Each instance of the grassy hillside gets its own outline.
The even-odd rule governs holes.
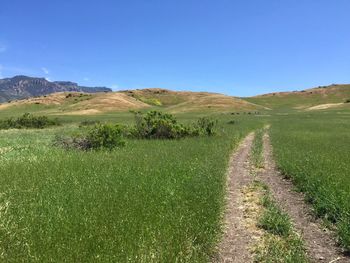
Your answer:
[[[327,86],[304,90],[303,91],[287,92],[279,92],[266,94],[248,98],[244,98],[247,102],[255,103],[267,107],[271,109],[291,109],[314,110],[328,109],[329,108],[346,107],[350,108],[350,103],[343,103],[350,99],[350,85],[330,85],[332,86]]]
[[[238,98],[216,93],[200,92],[178,91],[172,91],[164,89],[146,89],[140,90],[122,91],[126,94],[148,104],[156,106],[162,106],[172,113],[185,112],[217,111],[245,111],[262,109],[265,107],[258,106]]]
[[[161,109],[173,113],[196,112],[218,112],[241,111],[254,111],[264,109],[264,107],[258,106],[238,98],[215,93],[199,92],[178,92],[161,89],[145,89],[141,90],[135,90],[107,93],[97,93],[93,94],[74,92],[55,93],[55,94],[0,104],[0,115],[5,116],[20,114],[24,112],[36,112],[41,114],[62,115],[97,115],[109,112],[126,112],[130,110],[137,110],[153,108]]]

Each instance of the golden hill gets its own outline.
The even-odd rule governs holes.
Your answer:
[[[264,108],[241,99],[216,93],[179,91],[180,92],[154,88],[154,89],[130,90],[117,92],[97,93],[61,92],[39,97],[21,100],[0,104],[0,111],[12,111],[21,112],[32,111],[39,112],[43,114],[66,115],[89,115],[98,114],[106,112],[116,112],[154,108],[160,109],[174,113],[180,112],[227,111],[249,111],[258,110]]]
[[[33,110],[47,114],[68,115],[83,115],[96,114],[111,111],[124,111],[140,109],[149,107],[149,105],[122,93],[111,92],[105,93],[92,93],[66,92],[61,93],[56,93],[44,96],[15,101],[8,103],[0,104],[0,111],[3,110],[29,111]]]
[[[120,91],[147,104],[155,106],[163,106],[168,111],[173,113],[184,112],[214,111],[245,111],[263,109],[264,107],[256,105],[238,98],[217,93],[181,91],[172,91],[164,89],[154,88],[149,89],[135,90]]]

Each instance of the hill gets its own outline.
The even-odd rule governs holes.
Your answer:
[[[255,111],[263,109],[263,107],[255,105],[246,101],[233,97],[215,93],[178,91],[173,91],[162,89],[144,89],[140,90],[129,90],[117,92],[100,93],[63,92],[26,99],[0,104],[0,112],[5,113],[22,113],[27,111],[34,112],[39,112],[43,114],[68,115],[89,115],[98,114],[106,112],[118,112],[131,110],[150,109],[159,109],[173,113],[190,112],[209,112],[218,111],[222,112],[239,111]]]
[[[17,76],[10,78],[0,79],[0,102],[5,102],[14,100],[40,96],[58,92],[64,92],[68,91],[75,92],[86,92],[90,93],[101,92],[110,92],[111,89],[103,87],[88,87],[80,86],[76,83],[67,81],[58,81],[52,82],[47,80],[43,78],[38,78],[23,76]]]
[[[350,84],[345,84],[339,85],[333,84],[333,85],[314,88],[300,91],[288,92],[279,92],[266,94],[247,98],[244,98],[246,101],[264,106],[273,109],[288,109],[311,110],[315,110],[331,108],[336,107],[345,107],[349,104],[345,103],[350,99]]]
[[[264,109],[264,107],[256,105],[238,98],[217,93],[201,92],[179,91],[173,91],[165,89],[154,88],[150,89],[132,90],[121,91],[121,93],[127,94],[130,96],[150,105],[166,108],[170,112],[176,113],[181,112],[217,111],[251,111]]]

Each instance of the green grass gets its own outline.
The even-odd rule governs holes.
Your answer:
[[[66,151],[52,146],[52,139],[55,135],[73,132],[77,129],[77,124],[69,124],[55,129],[33,130],[12,130],[0,131],[0,260],[10,262],[46,262],[50,261],[91,262],[208,262],[220,237],[221,217],[225,185],[225,174],[230,153],[242,138],[250,131],[262,125],[256,118],[241,118],[238,125],[227,125],[228,116],[217,116],[220,120],[220,134],[213,137],[190,138],[178,140],[129,140],[124,148],[111,151],[86,152]],[[187,121],[193,121],[190,117]]]
[[[255,250],[255,262],[264,263],[280,262],[281,263],[305,263],[309,262],[306,256],[304,244],[302,240],[296,232],[294,232],[292,223],[288,215],[280,209],[278,205],[271,195],[266,185],[258,183],[263,190],[263,194],[261,200],[261,204],[263,207],[263,212],[259,219],[258,226],[265,231],[265,232],[260,243]]]
[[[265,209],[265,210],[259,221],[258,225],[263,229],[273,234],[282,236],[287,237],[290,233],[292,227],[289,216],[280,209],[276,203],[272,198],[270,194],[265,194],[262,199],[261,202]]]
[[[250,160],[251,158],[252,164],[253,164],[255,168],[262,168],[264,167],[263,148],[263,136],[265,132],[265,129],[261,128],[261,129],[256,130],[255,135],[252,146],[251,155]]]
[[[313,204],[314,210],[317,215],[324,218],[329,222],[334,223],[337,227],[339,241],[344,248],[350,250],[350,155],[350,150],[349,146],[350,140],[350,124],[347,112],[339,112],[332,111],[321,113],[290,115],[277,118],[274,122],[271,128],[271,138],[274,149],[274,153],[278,166],[286,177],[291,178],[300,191],[306,192],[307,200]]]

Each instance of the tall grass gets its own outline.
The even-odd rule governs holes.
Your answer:
[[[255,256],[254,261],[261,263],[279,262],[288,263],[308,263],[309,261],[307,257],[303,241],[301,237],[295,232],[289,215],[283,212],[270,193],[267,185],[266,185],[259,182],[254,185],[262,192],[261,201],[262,211],[257,226],[264,230],[264,234],[261,239],[258,246],[255,249]]]
[[[324,218],[328,221],[333,222],[337,226],[339,242],[348,250],[350,250],[350,150],[350,123],[347,115],[330,114],[303,114],[281,117],[273,123],[271,131],[271,136],[274,149],[274,153],[279,167],[286,176],[291,178],[299,189],[306,193],[307,198],[313,205],[317,215]]]
[[[256,121],[242,121],[239,126],[226,125],[220,127],[220,135],[202,138],[189,138],[171,141],[128,140],[126,147],[111,151],[88,152],[66,151],[52,146],[51,141],[55,134],[61,134],[74,127],[63,127],[38,131],[28,130],[0,131],[0,257],[1,261],[19,262],[23,261],[114,262],[207,262],[213,252],[220,234],[220,216],[223,205],[226,167],[230,154],[241,138],[254,128],[260,125]]]
[[[261,128],[261,129],[256,130],[255,135],[252,146],[250,159],[255,168],[263,168],[264,166],[263,147],[263,136],[265,132],[265,129]]]

